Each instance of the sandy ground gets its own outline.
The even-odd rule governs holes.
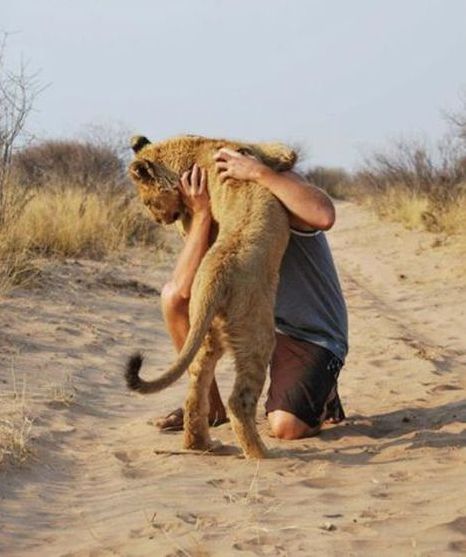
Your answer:
[[[101,262],[67,260],[44,270],[38,285],[0,300],[0,418],[4,421],[25,416],[33,420],[28,460],[21,465],[4,464],[0,469],[0,554],[7,556],[200,556],[223,555],[326,556],[359,555],[436,556],[466,554],[466,319],[465,256],[456,245],[431,234],[406,231],[396,224],[382,222],[361,208],[342,202],[336,228],[329,234],[349,306],[351,325],[351,352],[341,376],[341,395],[349,417],[345,424],[326,428],[318,438],[290,443],[266,438],[275,458],[259,462],[243,460],[233,447],[223,455],[182,454],[180,434],[160,434],[150,420],[181,404],[186,380],[158,395],[142,397],[127,392],[122,379],[122,363],[135,347],[145,350],[154,375],[171,361],[173,353],[161,319],[158,294],[172,263],[173,258],[135,249],[118,258]],[[231,366],[227,361],[217,373],[222,392],[228,393],[232,379]],[[229,446],[236,445],[229,424],[217,428],[213,434]],[[260,427],[265,437],[268,429],[261,410]]]

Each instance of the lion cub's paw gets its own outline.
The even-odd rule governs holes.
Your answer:
[[[267,448],[266,448],[263,444],[255,446],[251,446],[246,449],[244,449],[244,455],[246,459],[263,459],[267,458],[271,455],[270,454]]]
[[[220,449],[222,445],[221,441],[217,439],[204,439],[185,437],[184,446],[185,449],[206,452],[213,452]]]
[[[214,452],[219,450],[222,449],[223,445],[221,441],[218,439],[214,438],[210,440],[209,447],[209,451]]]

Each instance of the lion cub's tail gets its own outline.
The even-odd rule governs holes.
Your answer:
[[[137,391],[143,394],[155,393],[164,389],[179,379],[188,368],[198,351],[225,294],[224,281],[220,280],[209,286],[207,297],[208,303],[200,305],[195,313],[192,317],[192,323],[188,335],[176,361],[172,365],[169,370],[158,378],[152,381],[146,381],[140,378],[139,374],[143,361],[143,357],[140,352],[133,354],[129,359],[126,366],[125,373],[126,382],[129,389]]]

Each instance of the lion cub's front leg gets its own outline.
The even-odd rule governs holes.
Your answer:
[[[184,445],[185,449],[208,450],[214,448],[209,432],[209,394],[217,362],[224,352],[219,339],[219,333],[215,328],[211,328],[199,350],[193,362],[189,368],[189,386],[184,411]]]

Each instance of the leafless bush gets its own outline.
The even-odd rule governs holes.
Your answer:
[[[12,161],[12,174],[16,182],[25,187],[40,187],[61,185],[78,187],[88,191],[109,191],[123,189],[126,185],[125,167],[123,162],[109,145],[95,144],[88,141],[66,140],[47,140],[25,148],[15,154]]]
[[[427,196],[438,208],[454,202],[460,196],[464,195],[464,187],[466,180],[466,155],[453,139],[449,138],[443,141],[436,150],[430,150],[422,144],[411,142],[397,142],[390,152],[376,153],[366,161],[365,169],[358,173],[357,180],[368,193],[383,193],[392,188],[401,188],[410,193]]]
[[[326,191],[328,194],[337,199],[344,199],[350,197],[352,183],[351,176],[344,169],[319,166],[317,166],[307,171],[305,175],[306,179],[318,187]]]
[[[116,157],[120,159],[126,168],[131,160],[132,154],[129,143],[130,136],[133,135],[130,129],[120,122],[110,122],[106,123],[94,123],[86,125],[79,134],[78,138],[95,146],[104,147],[112,151]]]
[[[356,174],[353,181],[361,193],[362,198],[380,214],[402,222],[410,228],[422,227],[433,232],[445,232],[449,234],[464,233],[464,218],[466,214],[466,155],[465,146],[457,135],[450,134],[435,148],[429,148],[424,144],[413,142],[397,142],[390,151],[375,153],[369,158],[362,170]]]

